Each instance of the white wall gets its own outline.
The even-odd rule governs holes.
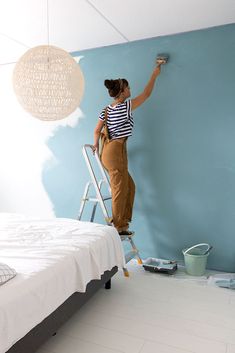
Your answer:
[[[48,169],[57,162],[47,146],[47,141],[55,132],[58,127],[67,125],[72,126],[76,125],[82,114],[79,108],[67,118],[57,122],[43,122],[31,116],[21,108],[14,94],[12,84],[12,73],[15,65],[0,66],[0,172],[0,212],[14,212],[43,217],[49,217],[54,216],[53,206],[46,192],[42,183],[42,171],[46,161]]]

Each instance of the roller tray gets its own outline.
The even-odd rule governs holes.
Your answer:
[[[148,258],[144,261],[143,266],[146,271],[158,273],[173,274],[177,269],[177,263],[174,261],[160,259],[152,258]]]

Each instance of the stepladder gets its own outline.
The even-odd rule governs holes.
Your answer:
[[[78,217],[78,220],[83,220],[84,216],[84,212],[87,204],[91,206],[89,210],[90,212],[89,218],[90,222],[94,222],[97,210],[97,206],[99,206],[103,216],[105,223],[110,226],[113,226],[112,220],[112,216],[110,214],[110,208],[108,204],[112,202],[112,193],[109,179],[108,175],[103,167],[97,151],[93,152],[93,146],[89,144],[85,144],[82,148],[82,152],[89,174],[89,181],[87,181],[81,201]],[[138,250],[134,242],[133,238],[134,232],[130,235],[124,235],[120,236],[121,240],[123,244],[125,255],[125,260],[126,264],[134,258],[136,258],[139,264],[143,264]],[[123,269],[123,271],[125,276],[128,277],[129,273],[126,266]]]

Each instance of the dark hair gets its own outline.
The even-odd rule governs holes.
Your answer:
[[[127,80],[123,78],[124,79],[120,79],[110,80],[106,79],[104,82],[105,87],[107,88],[110,96],[115,98],[117,97],[124,91],[125,87],[126,87],[129,85]]]

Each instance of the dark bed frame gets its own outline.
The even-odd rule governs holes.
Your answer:
[[[61,305],[51,314],[29,332],[21,339],[12,346],[6,353],[33,353],[44,343],[52,336],[56,334],[57,330],[81,307],[103,286],[107,289],[111,289],[111,279],[118,270],[116,266],[109,271],[105,271],[100,280],[93,280],[88,283],[85,293],[77,292],[73,294]]]

